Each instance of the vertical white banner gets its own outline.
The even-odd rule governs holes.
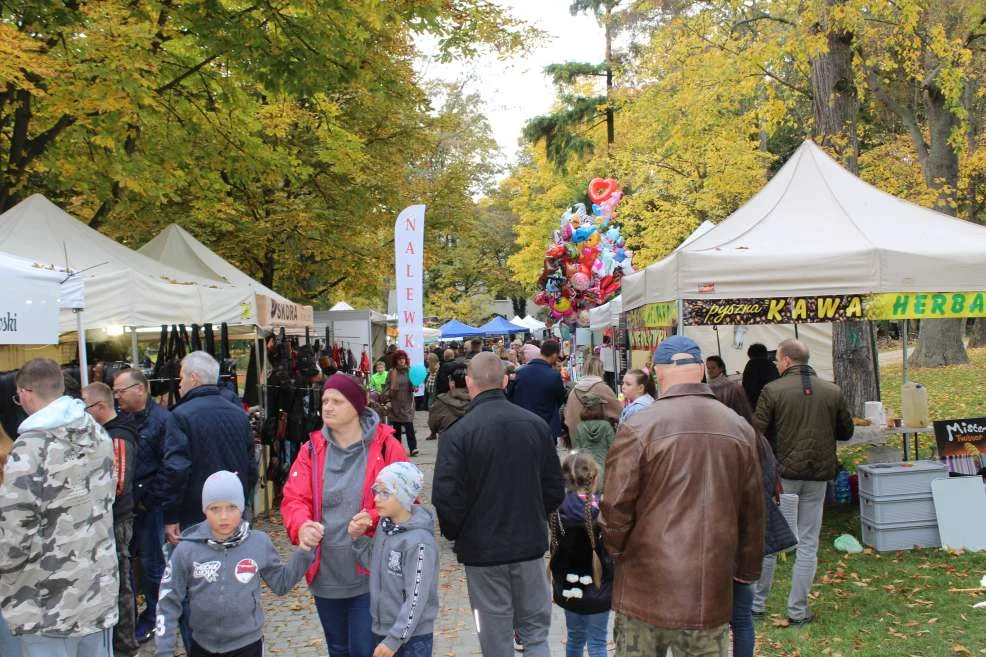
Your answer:
[[[423,334],[423,244],[425,213],[425,205],[414,205],[407,208],[400,213],[395,224],[395,256],[398,324],[398,348],[407,352],[410,359],[410,364],[424,363]]]

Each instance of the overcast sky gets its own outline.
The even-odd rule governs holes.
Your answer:
[[[454,81],[470,79],[468,89],[480,93],[485,102],[485,111],[497,142],[510,164],[516,159],[522,126],[531,118],[549,112],[555,100],[555,88],[542,71],[547,64],[569,61],[600,62],[604,55],[604,33],[591,14],[572,16],[569,10],[570,0],[494,0],[497,4],[508,8],[514,16],[534,25],[550,36],[541,45],[525,56],[502,61],[493,56],[466,63],[457,62],[446,65],[426,60],[419,63],[419,69],[427,78]],[[418,44],[425,51],[428,45]]]

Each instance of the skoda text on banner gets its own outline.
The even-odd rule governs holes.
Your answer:
[[[424,362],[423,342],[423,243],[425,212],[425,205],[414,205],[407,208],[400,213],[395,224],[395,252],[398,328],[398,347],[407,352],[411,365]]]

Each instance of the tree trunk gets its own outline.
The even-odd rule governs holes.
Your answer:
[[[615,140],[615,120],[614,111],[612,103],[613,79],[613,63],[612,49],[613,33],[611,9],[607,6],[605,14],[605,52],[606,74],[606,95],[607,103],[606,112],[607,134],[607,155],[612,158],[612,151]]]
[[[936,209],[943,213],[955,216],[958,191],[959,168],[958,155],[950,140],[953,130],[958,126],[958,119],[948,106],[945,97],[935,85],[927,85],[924,89],[923,98],[927,119],[930,139],[925,160],[925,180],[930,189],[937,190]],[[931,367],[967,363],[968,359],[963,342],[965,319],[936,319],[922,321],[920,325],[918,347],[909,359],[911,365],[917,367]]]
[[[526,316],[526,308],[527,300],[522,296],[512,296],[511,301],[513,309],[515,315],[522,318]]]
[[[970,348],[977,348],[986,347],[986,318],[978,318],[974,321],[972,330],[967,347]]]
[[[852,71],[852,33],[819,23],[814,28],[827,36],[827,50],[811,58],[811,80],[814,118],[813,133],[816,142],[832,151],[849,171],[858,175],[858,144],[857,127],[859,104]],[[832,352],[834,375],[853,414],[862,418],[865,402],[879,400],[879,385],[876,370],[876,359],[868,321],[846,321],[833,323]],[[844,4],[844,0],[825,0],[828,8]]]

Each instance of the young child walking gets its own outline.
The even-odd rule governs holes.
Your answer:
[[[566,657],[582,657],[587,644],[589,657],[607,657],[607,633],[611,604],[613,573],[612,562],[604,549],[597,521],[599,512],[598,499],[595,494],[601,470],[588,452],[578,451],[568,455],[561,466],[566,488],[566,495],[557,511],[549,516],[551,537],[549,567],[552,580],[554,602],[564,609],[567,629]]]
[[[434,519],[426,509],[415,503],[423,484],[423,474],[410,462],[396,462],[381,469],[372,489],[380,521],[372,538],[365,536],[371,524],[368,512],[361,511],[350,521],[349,532],[362,564],[369,570],[372,631],[377,644],[372,657],[431,657],[433,645],[433,625],[438,609],[438,584],[439,558],[434,536]]]
[[[615,431],[612,424],[605,416],[605,405],[603,399],[598,396],[590,394],[581,398],[583,409],[580,417],[581,421],[578,426],[572,442],[572,449],[587,451],[599,467],[599,474],[597,482],[597,491],[601,492],[603,488],[605,463],[608,452],[615,439]]]
[[[190,657],[262,657],[264,652],[262,634],[264,619],[260,597],[260,578],[264,580],[275,594],[284,595],[303,577],[311,562],[314,545],[303,544],[296,549],[286,564],[281,563],[274,545],[265,533],[252,529],[242,518],[244,503],[243,486],[236,474],[226,471],[218,471],[208,477],[203,487],[202,502],[206,519],[183,532],[162,577],[156,624],[156,653],[158,657],[174,657],[177,625],[182,612],[182,604],[187,595],[190,609],[189,618],[193,638],[186,650]],[[320,523],[308,522],[321,529]]]

